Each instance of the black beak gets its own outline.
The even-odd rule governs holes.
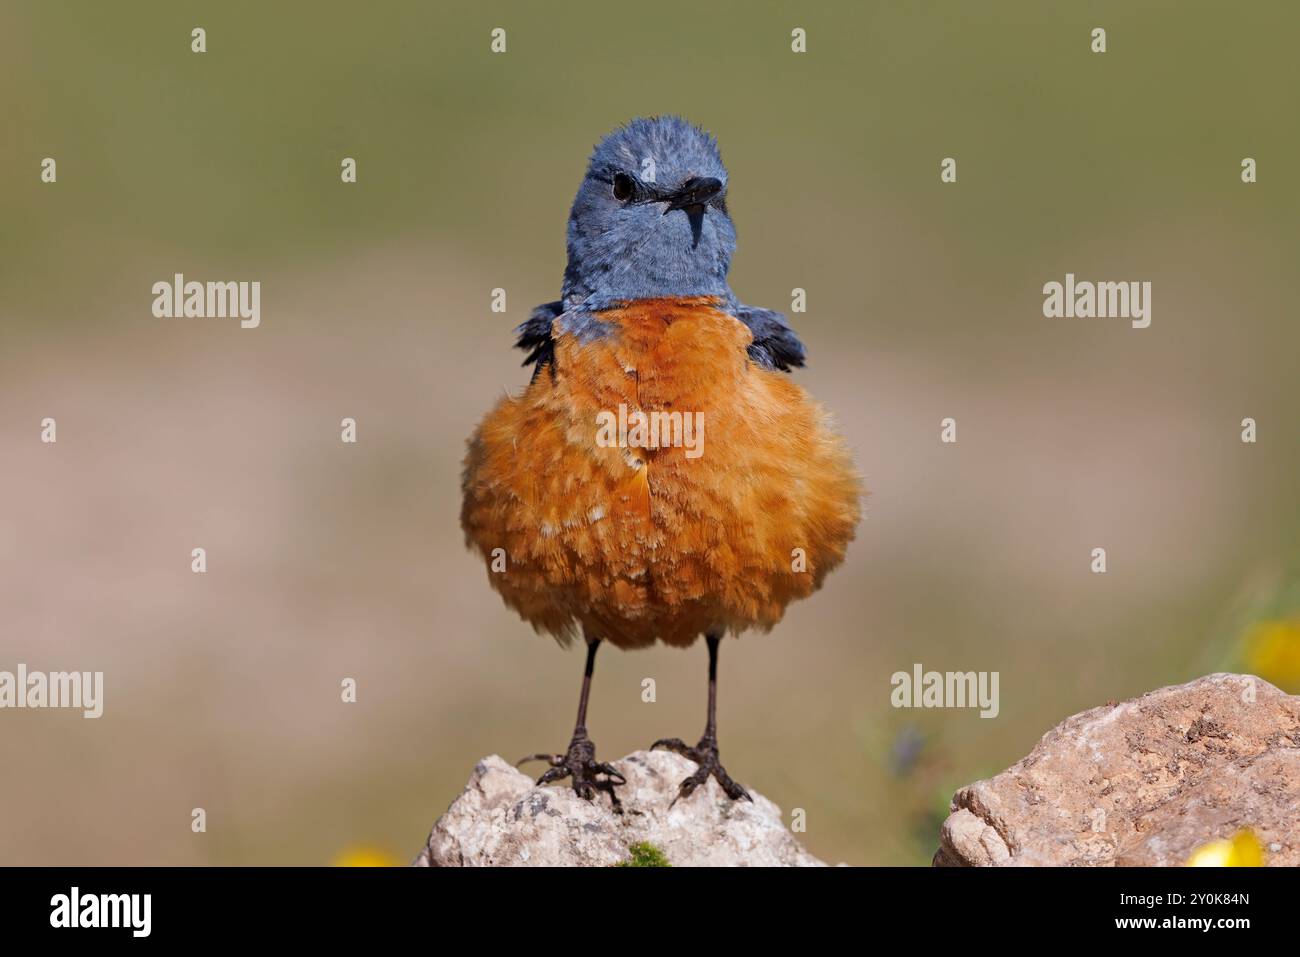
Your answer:
[[[698,207],[701,214],[705,205],[722,191],[723,185],[720,180],[710,177],[694,178],[687,181],[677,190],[662,197],[669,203],[663,214],[676,210],[686,210],[691,211],[690,207]]]
[[[664,215],[675,210],[682,210],[686,212],[692,233],[692,249],[697,248],[700,240],[705,212],[709,202],[719,195],[723,188],[722,182],[716,178],[706,177],[689,179],[676,191],[662,195],[660,198],[668,202]]]

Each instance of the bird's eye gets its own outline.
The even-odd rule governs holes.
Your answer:
[[[613,195],[615,199],[621,202],[631,198],[635,190],[635,184],[631,176],[621,172],[616,174],[613,179]]]

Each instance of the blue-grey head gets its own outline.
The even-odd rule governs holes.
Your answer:
[[[728,286],[727,275],[735,246],[735,232],[725,201],[728,178],[713,137],[679,117],[636,119],[607,136],[596,147],[572,207],[568,225],[568,258],[561,300],[540,304],[517,329],[517,346],[527,353],[524,365],[535,365],[534,379],[543,368],[554,370],[556,331],[588,338],[610,334],[611,328],[601,317],[603,312],[630,300],[667,297],[717,297],[721,308],[748,327],[753,337],[747,348],[750,358],[762,368],[785,371],[804,364],[803,344],[778,311],[741,304]]]
[[[634,120],[609,134],[595,148],[570,213],[567,238],[568,259],[563,288],[565,305],[605,303],[657,297],[712,296],[732,300],[726,278],[735,246],[735,231],[725,203],[728,178],[714,137],[683,119],[670,116]]]

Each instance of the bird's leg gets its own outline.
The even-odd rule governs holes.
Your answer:
[[[687,757],[699,765],[697,771],[681,782],[676,800],[690,796],[696,788],[705,783],[710,775],[716,778],[726,794],[733,800],[742,798],[752,801],[751,796],[743,786],[731,779],[719,761],[716,724],[717,678],[717,658],[721,635],[709,634],[705,636],[709,654],[708,693],[708,713],[704,734],[695,747],[689,747],[680,739],[674,738],[657,740],[652,746],[652,750],[661,748],[672,751]]]
[[[543,785],[571,776],[573,790],[588,801],[593,800],[597,791],[606,792],[610,797],[613,809],[621,814],[621,804],[615,791],[615,786],[625,784],[626,780],[611,764],[595,761],[595,745],[588,737],[585,725],[587,708],[596,652],[601,639],[589,640],[584,675],[577,717],[572,739],[565,754],[537,754],[521,759],[517,764],[535,760],[545,760],[552,766],[540,776],[536,784]]]

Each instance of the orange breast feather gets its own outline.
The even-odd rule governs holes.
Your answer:
[[[646,300],[601,316],[616,325],[609,335],[587,343],[558,332],[553,369],[544,369],[521,396],[505,398],[488,414],[470,441],[465,465],[462,522],[469,545],[485,557],[491,585],[533,627],[567,641],[579,630],[623,647],[690,644],[706,629],[768,629],[780,620],[789,601],[810,595],[842,560],[859,518],[861,485],[849,457],[821,407],[785,374],[763,369],[748,360],[749,329],[703,300]],[[630,428],[627,443],[608,443],[610,422],[622,407],[635,423],[634,412],[691,413],[699,434],[685,435],[675,416],[661,414],[659,434],[680,443],[648,448]]]

